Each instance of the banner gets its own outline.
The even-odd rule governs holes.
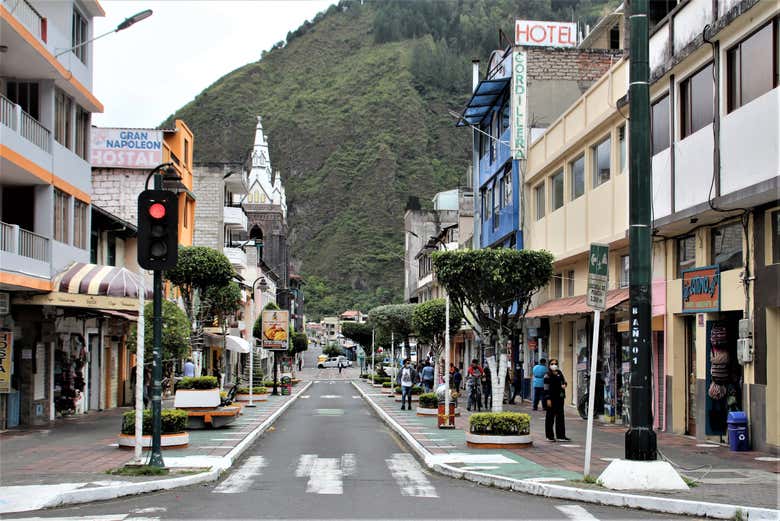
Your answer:
[[[520,160],[526,158],[526,142],[527,130],[526,126],[527,106],[527,54],[516,47],[513,52],[512,61],[511,94],[511,109],[512,113],[511,122],[511,140],[510,145],[513,159]]]
[[[0,332],[0,393],[9,393],[11,389],[12,336],[12,332]]]
[[[261,323],[262,327],[262,348],[269,350],[287,350],[289,337],[289,312],[285,310],[264,310],[262,313]]]
[[[93,127],[91,134],[91,147],[90,151],[91,165],[97,168],[151,169],[162,163],[163,132],[159,130],[147,129],[131,129],[101,128]]]

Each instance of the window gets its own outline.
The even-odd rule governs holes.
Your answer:
[[[87,249],[87,239],[88,229],[87,225],[88,219],[88,212],[89,206],[83,202],[78,200],[74,200],[73,211],[74,215],[73,224],[73,246],[82,249]]]
[[[720,270],[724,271],[741,267],[743,266],[742,246],[742,225],[738,222],[728,224],[711,229],[711,254],[712,264],[716,264],[720,266]]]
[[[184,164],[185,166],[189,165],[189,142],[186,138],[184,141]]]
[[[613,50],[617,50],[621,49],[620,32],[619,24],[615,24],[611,29],[609,35],[609,49]]]
[[[115,234],[111,232],[106,232],[106,264],[109,266],[116,266],[116,238]]]
[[[65,243],[68,243],[69,207],[69,196],[63,192],[57,189],[54,189],[54,240]]]
[[[553,278],[554,280],[554,298],[561,298],[563,295],[563,278],[561,273],[556,273]]]
[[[512,196],[512,173],[510,168],[504,173],[503,180],[503,206],[506,207],[513,205]]]
[[[731,49],[727,53],[727,87],[728,111],[730,112],[746,104],[771,90],[778,85],[777,71],[779,66],[778,49],[778,19],[775,19]]]
[[[55,139],[61,144],[70,149],[71,147],[71,141],[72,127],[71,116],[73,101],[61,90],[56,88],[55,99]]]
[[[484,188],[481,192],[481,196],[482,216],[483,221],[487,221],[489,218],[489,205],[487,197],[487,192]]]
[[[682,272],[695,267],[695,241],[696,239],[694,235],[677,238],[677,278],[682,278]]]
[[[569,296],[574,296],[575,292],[575,279],[574,281],[575,273],[574,269],[566,272],[567,294]]]
[[[563,206],[564,202],[564,183],[563,170],[560,170],[550,177],[550,183],[551,187],[550,192],[550,197],[551,213]]]
[[[72,18],[72,40],[71,44],[74,48],[72,52],[84,63],[86,63],[87,45],[83,45],[88,39],[88,27],[86,19],[74,8]]]
[[[771,241],[772,263],[780,263],[780,210],[770,213],[771,225]]]
[[[497,142],[496,138],[498,137],[498,123],[499,115],[495,113],[489,126],[490,130],[490,136],[495,139],[489,139],[490,153],[490,161],[491,163],[495,161],[497,157]]]
[[[20,106],[22,110],[37,120],[39,120],[39,89],[37,83],[9,81],[6,84],[6,95],[10,101]]]
[[[681,137],[684,138],[712,123],[714,116],[714,109],[713,64],[711,63],[681,83],[680,88],[680,101]]]
[[[652,105],[651,110],[651,128],[652,154],[654,155],[664,150],[670,146],[669,113],[669,97],[668,94]]]
[[[630,261],[629,255],[624,255],[620,257],[620,274],[619,287],[624,288],[629,286],[630,279],[629,275],[630,271]]]
[[[492,187],[488,187],[486,190],[485,204],[486,212],[485,220],[489,220],[491,218],[492,206]]]
[[[592,147],[593,163],[593,189],[610,180],[611,166],[611,137],[607,136],[603,141]]]
[[[535,189],[536,220],[544,219],[545,213],[545,192],[544,183],[540,183]]]
[[[574,200],[583,195],[585,190],[584,171],[584,155],[582,155],[570,163],[571,200]]]
[[[190,200],[185,196],[184,200],[184,204],[183,219],[182,218],[184,228],[188,228],[189,215],[190,207]]]
[[[479,156],[480,158],[484,157],[487,151],[489,137],[485,134],[489,134],[489,126],[482,124],[479,126],[480,132],[478,132],[479,140]]]
[[[501,120],[500,135],[502,135],[510,126],[511,106],[510,101],[511,100],[507,99],[502,107],[501,112]]]
[[[88,160],[89,142],[90,113],[77,105],[76,114],[76,130],[75,151],[78,156],[85,160]]]
[[[620,168],[618,173],[622,173],[626,171],[627,148],[626,129],[626,125],[622,125],[618,130],[619,146],[619,153],[620,157],[619,168]]]
[[[493,227],[494,229],[498,228],[501,205],[501,198],[500,189],[501,183],[494,178],[492,191],[494,215],[493,216]]]

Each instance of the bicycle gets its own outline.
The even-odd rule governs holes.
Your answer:
[[[481,381],[475,380],[468,384],[469,389],[468,398],[468,405],[467,409],[470,411],[474,410],[481,411],[482,407],[482,400]]]

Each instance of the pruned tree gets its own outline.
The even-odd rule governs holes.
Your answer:
[[[412,325],[418,340],[428,345],[433,353],[438,373],[444,369],[439,361],[444,348],[446,321],[446,302],[444,298],[433,299],[417,305],[413,312],[412,319]],[[459,329],[461,322],[461,314],[457,306],[450,306],[450,334],[455,334]]]
[[[189,352],[190,330],[190,323],[184,311],[174,303],[167,300],[162,300],[162,315],[163,323],[161,343],[161,354],[164,374],[171,374],[175,362],[185,357]],[[151,365],[153,360],[153,302],[148,302],[144,308],[144,365]],[[127,342],[128,348],[134,353],[137,348],[137,324],[133,324],[129,332]]]
[[[404,342],[404,348],[403,357],[409,356],[409,337],[413,334],[412,315],[417,304],[392,304],[390,305],[379,306],[369,310],[369,323],[388,336],[394,333],[396,342],[400,336]]]
[[[308,350],[308,337],[305,333],[301,332],[293,332],[290,338],[291,340],[290,345],[288,350],[290,354],[296,355],[303,352]]]
[[[440,251],[432,254],[434,270],[437,278],[447,291],[453,304],[464,311],[464,317],[481,337],[486,347],[486,356],[492,375],[492,387],[496,391],[502,387],[507,371],[507,344],[512,335],[520,331],[533,296],[548,283],[553,273],[553,255],[545,250],[518,250],[507,248],[491,248],[491,249]],[[502,411],[502,400],[498,398],[493,401],[493,411]]]
[[[333,342],[328,344],[325,348],[321,352],[329,357],[334,357],[339,356],[344,354],[343,350],[338,343]]]

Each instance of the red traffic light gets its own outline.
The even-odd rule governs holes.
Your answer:
[[[166,214],[166,209],[164,205],[160,203],[154,203],[148,208],[148,212],[151,217],[155,219],[162,219]]]

